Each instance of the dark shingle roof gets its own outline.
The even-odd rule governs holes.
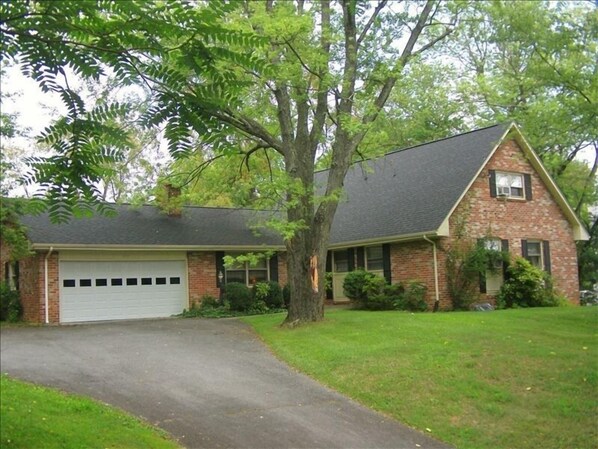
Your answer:
[[[40,244],[85,245],[128,245],[241,246],[282,245],[281,239],[271,231],[259,229],[259,236],[251,229],[252,224],[258,224],[260,220],[270,218],[273,213],[240,209],[185,207],[181,217],[170,217],[153,206],[136,207],[125,205],[114,205],[118,214],[115,218],[96,215],[90,218],[72,219],[64,224],[51,224],[47,214],[23,217],[22,222],[28,229],[28,236],[33,243]]]
[[[508,128],[508,124],[490,127],[391,153],[381,158],[356,164],[349,170],[344,182],[345,194],[336,212],[331,234],[331,245],[436,231],[458,200]],[[282,246],[282,239],[271,231],[261,229],[259,236],[251,229],[251,225],[271,216],[271,212],[236,209],[185,207],[182,216],[177,218],[169,217],[151,205],[138,207],[116,205],[118,215],[112,218],[100,216],[72,220],[62,225],[51,224],[47,215],[23,217],[22,222],[27,227],[30,240],[36,244],[89,245],[152,245],[175,246]],[[324,183],[328,172],[324,171],[316,174],[317,182]]]
[[[491,127],[420,145],[388,154],[381,158],[356,164],[349,170],[344,183],[344,201],[339,204],[331,232],[331,243],[352,242],[387,237],[392,237],[436,231],[442,223],[510,125],[496,125]],[[327,173],[322,171],[318,176],[324,181]]]

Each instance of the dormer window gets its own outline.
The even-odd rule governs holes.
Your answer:
[[[516,198],[524,199],[524,179],[522,174],[500,172],[496,172],[496,189],[497,197]]]
[[[509,199],[532,200],[531,175],[519,173],[490,170],[490,193],[491,197]]]

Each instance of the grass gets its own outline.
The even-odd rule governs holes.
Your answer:
[[[347,310],[327,311],[325,321],[291,330],[279,327],[281,316],[259,316],[245,318],[280,358],[323,383],[372,408],[432,435],[461,449],[557,449],[598,449],[598,325],[598,307],[508,310],[491,312],[436,313],[370,312]]]
[[[67,394],[54,390],[14,380],[2,375],[0,379],[0,448],[30,448],[43,449],[84,448],[88,449],[99,448],[123,448],[132,449],[139,448],[172,449],[180,447],[163,432],[121,411],[86,398]]]

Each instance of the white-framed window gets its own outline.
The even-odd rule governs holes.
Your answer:
[[[495,251],[499,252],[502,251],[502,243],[500,239],[490,238],[484,240],[484,246],[486,250]],[[502,269],[502,263],[499,259],[494,261],[494,267],[492,268],[498,269]]]
[[[519,173],[496,172],[496,193],[498,197],[525,199],[524,179],[524,175]]]
[[[527,240],[527,254],[526,258],[530,263],[538,268],[543,270],[544,266],[542,246],[542,242],[538,240]]]
[[[19,290],[19,262],[17,261],[15,262],[5,262],[5,280],[10,290]]]
[[[237,262],[225,269],[226,283],[237,282],[242,283],[248,286],[251,286],[261,281],[268,281],[270,277],[268,259],[264,258],[257,261],[257,262],[254,266],[248,262]],[[227,253],[228,256],[236,257],[244,253]]]
[[[365,247],[365,267],[367,271],[379,271],[383,270],[383,254],[382,245],[376,246]]]

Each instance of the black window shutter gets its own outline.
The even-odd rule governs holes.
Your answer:
[[[479,287],[480,293],[487,293],[486,282],[486,275],[485,271],[480,271],[479,276]],[[484,239],[478,239],[477,242],[477,246],[481,248],[484,248]]]
[[[355,270],[355,252],[354,248],[348,248],[347,250],[348,270],[350,272]]]
[[[277,253],[275,253],[270,257],[269,262],[270,281],[278,282],[278,258]]]
[[[220,271],[223,275],[223,283],[227,283],[225,278],[226,274],[224,264],[224,252],[222,251],[218,251],[216,252],[215,252],[216,274],[216,286],[220,288],[221,287],[220,282],[218,278]]]
[[[490,197],[495,198],[496,196],[496,171],[494,170],[489,170],[489,179]]]
[[[7,284],[9,283],[10,273],[10,267],[9,262],[5,262],[4,267],[5,272],[4,273],[4,279]]]
[[[19,261],[16,261],[14,264],[14,269],[15,285],[15,289],[18,290],[19,290],[19,269],[20,269],[19,265],[20,265]]]
[[[529,174],[525,174],[523,175],[524,179],[524,183],[525,195],[526,200],[531,200],[533,199],[532,188],[531,175]]]
[[[509,253],[509,241],[506,239],[502,239],[501,242],[501,251],[504,253]],[[509,260],[504,260],[502,264],[503,274],[503,278],[505,281],[508,277],[507,272],[509,265]]]
[[[550,251],[549,242],[547,241],[543,241],[542,244],[543,255],[544,269],[548,274],[551,274],[551,268]]]
[[[528,255],[527,242],[527,240],[521,240],[521,244],[522,256],[523,258],[527,259]]]
[[[326,260],[326,273],[332,273],[332,255],[331,251],[327,251]],[[326,298],[329,299],[333,299],[333,296],[332,283],[331,281],[329,288],[326,289]]]
[[[383,244],[382,247],[383,265],[383,269],[384,277],[387,283],[391,285],[392,279],[391,271],[390,248],[390,244]]]
[[[365,248],[363,247],[358,247],[356,248],[357,260],[357,268],[360,269],[365,269]]]

